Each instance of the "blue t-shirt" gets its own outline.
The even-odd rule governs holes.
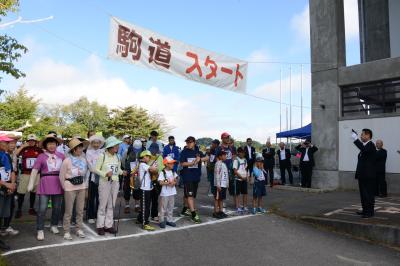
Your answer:
[[[197,165],[183,167],[181,171],[180,172],[181,176],[183,179],[184,183],[193,182],[198,182],[200,181],[201,173],[201,164],[195,164]],[[180,155],[180,161],[181,163],[194,161],[199,154],[200,156],[199,151],[195,150],[197,149],[192,149],[184,148]]]
[[[226,147],[222,145],[219,145],[216,150],[216,154],[218,154],[221,149],[227,153],[227,158],[224,162],[228,168],[228,169],[232,170],[233,164],[233,158],[235,154],[236,156],[236,151],[235,147],[229,146]]]
[[[129,146],[127,143],[123,142],[121,144],[120,142],[118,153],[119,157],[122,158],[124,154],[127,150]]]

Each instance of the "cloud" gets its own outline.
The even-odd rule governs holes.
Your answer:
[[[346,36],[346,40],[353,40],[358,38],[359,36],[359,23],[358,4],[358,0],[345,0],[344,3],[345,28]]]
[[[267,82],[258,87],[254,90],[254,94],[258,96],[274,100],[275,101],[279,101],[280,95],[280,86],[282,89],[282,102],[289,103],[288,100],[290,93],[290,76],[286,73],[282,78],[282,83],[279,79]],[[303,76],[299,73],[292,73],[292,95],[297,94],[301,91],[301,77],[303,84],[303,93],[311,90],[311,74],[308,72],[303,72]]]
[[[292,17],[290,25],[291,25],[292,30],[294,30],[296,34],[296,39],[300,41],[306,41],[308,44],[310,40],[310,22],[309,11],[309,7],[310,6],[306,5],[301,12],[296,14]]]
[[[271,65],[263,62],[265,62],[272,61],[268,53],[265,49],[257,49],[259,50],[255,50],[252,52],[250,54],[246,59],[246,61],[250,62],[248,71],[248,75],[251,76],[258,76],[256,75],[262,74],[269,70],[271,67]]]

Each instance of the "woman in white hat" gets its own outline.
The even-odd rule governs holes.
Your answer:
[[[40,145],[44,151],[43,153],[38,156],[33,166],[31,173],[27,191],[29,192],[33,191],[37,178],[40,178],[37,187],[37,194],[39,198],[39,207],[37,217],[37,240],[41,241],[44,240],[44,223],[49,200],[51,199],[52,205],[51,225],[50,230],[54,235],[60,233],[57,227],[61,212],[61,207],[64,192],[59,177],[60,171],[64,155],[56,151],[57,147],[62,141],[53,134],[49,134],[42,140]]]
[[[100,176],[95,173],[96,163],[100,155],[104,152],[103,146],[105,141],[103,137],[96,135],[92,135],[89,139],[89,146],[86,152],[86,157],[88,164],[89,170],[87,174],[89,182],[88,191],[87,219],[90,224],[94,224],[97,216],[97,212],[99,203],[99,198],[98,189]]]
[[[105,141],[105,151],[98,159],[96,165],[95,173],[100,176],[99,187],[99,205],[97,217],[97,223],[96,225],[98,234],[103,235],[107,232],[113,234],[117,233],[113,225],[113,214],[114,208],[118,194],[119,186],[119,175],[126,176],[126,172],[121,170],[121,161],[117,154],[119,147],[119,143],[123,142],[112,136]]]
[[[82,142],[76,138],[72,138],[69,143],[69,151],[70,155],[63,162],[60,171],[60,181],[64,191],[65,211],[63,221],[64,239],[68,240],[72,240],[72,237],[70,233],[70,226],[74,203],[76,204],[76,233],[78,237],[85,238],[85,234],[82,229],[83,219],[83,212],[84,208],[86,191],[88,184],[86,174],[88,170],[88,165],[83,151],[87,143],[88,142]]]

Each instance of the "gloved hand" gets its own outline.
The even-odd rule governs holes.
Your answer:
[[[351,136],[354,141],[358,139],[358,135],[355,133],[353,131]]]

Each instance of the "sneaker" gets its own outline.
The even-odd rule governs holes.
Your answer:
[[[96,220],[95,222],[95,219],[88,219],[88,223],[91,224],[95,224]]]
[[[250,210],[246,207],[241,208],[243,209],[243,212],[248,213],[249,211]]]
[[[147,224],[143,226],[143,229],[147,231],[153,231],[156,229],[154,227],[148,224]]]
[[[37,240],[39,241],[43,241],[44,239],[44,231],[42,230],[38,230],[37,233]]]
[[[36,213],[35,209],[31,208],[29,210],[29,215],[36,216],[37,216],[37,211]]]
[[[166,222],[160,222],[160,225],[159,223],[160,228],[164,229],[166,226]]]
[[[18,219],[22,217],[22,210],[17,210],[15,215],[15,219]]]
[[[158,222],[159,220],[159,218],[157,217],[151,217],[151,220],[155,222]]]
[[[124,209],[124,213],[127,214],[131,213],[130,212],[130,208],[129,205],[126,205]]]
[[[191,213],[189,209],[188,208],[185,212],[181,212],[180,216],[183,217],[190,217],[191,215]]]
[[[19,231],[14,229],[10,226],[4,231],[9,235],[12,236],[18,235],[19,233]]]
[[[227,218],[228,216],[226,213],[222,212],[220,212],[221,217],[223,218]]]
[[[176,227],[176,223],[174,222],[168,222],[167,220],[166,225],[167,225],[171,227]]]
[[[257,214],[257,209],[256,208],[252,208],[251,214],[252,213],[253,215]]]
[[[58,230],[57,226],[52,226],[51,225],[50,230],[53,234],[59,234],[59,230]]]
[[[236,213],[238,214],[236,215],[240,215],[244,213],[243,212],[242,208],[237,208]]]
[[[109,233],[111,234],[115,234],[118,232],[113,228],[115,227],[111,227],[109,228],[104,228],[104,231]]]
[[[70,233],[69,232],[65,232],[67,233],[64,233],[64,239],[67,240],[73,240],[73,239]]]
[[[215,213],[215,211],[212,215],[212,217],[217,219],[221,219],[224,218],[220,216],[220,213]]]
[[[198,214],[196,214],[195,217],[193,217],[191,218],[193,222],[197,224],[201,223],[201,221]]]
[[[265,214],[267,211],[263,208],[257,208],[257,213],[261,214]]]
[[[141,210],[139,205],[135,206],[134,212],[135,211],[137,213],[141,212],[139,211]]]
[[[82,231],[84,230],[78,230],[76,233],[79,238],[85,238],[86,236],[84,232]]]
[[[104,228],[97,228],[97,231],[98,235],[102,236],[106,234],[105,233]]]
[[[3,237],[8,235],[9,234],[5,231],[7,230],[1,229],[0,232],[0,236],[2,236]]]
[[[0,249],[3,250],[10,250],[10,246],[7,245],[7,244],[0,240]]]

